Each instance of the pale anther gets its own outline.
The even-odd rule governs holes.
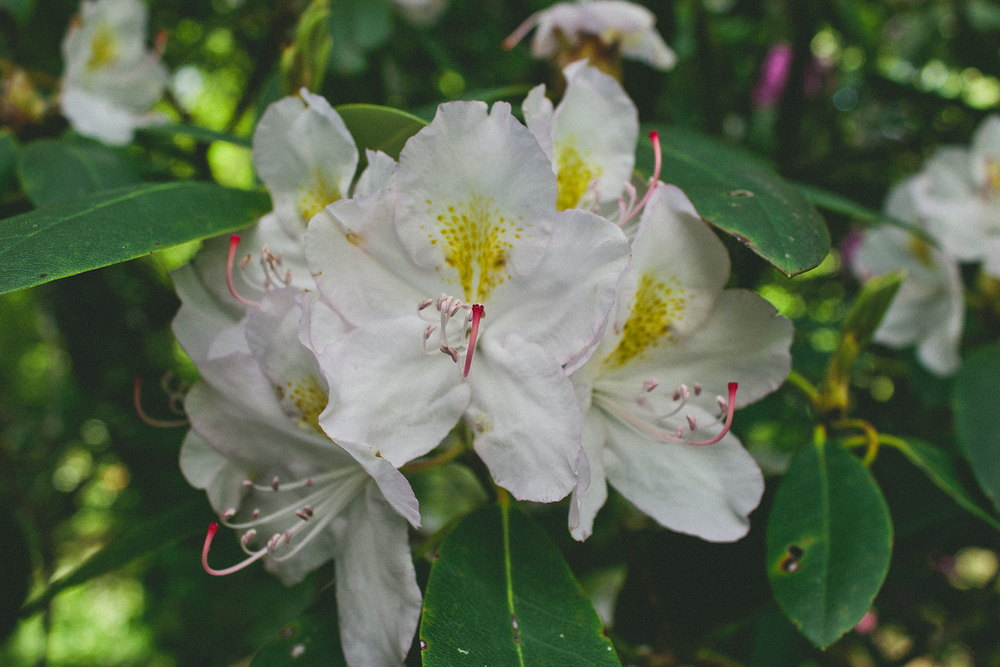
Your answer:
[[[253,540],[257,533],[256,529],[249,529],[241,536],[240,541],[243,546],[248,546],[249,542]]]
[[[267,547],[268,552],[273,552],[277,546],[282,537],[282,534],[275,534],[268,540]]]
[[[304,483],[306,487],[311,487],[315,485],[315,483],[311,478],[307,478]]]
[[[654,380],[646,380],[643,385],[644,391],[648,393],[653,391],[659,384],[658,380]]]
[[[258,518],[260,514],[260,508],[256,508],[251,512],[250,516],[251,520],[254,520]]]
[[[250,480],[244,480],[242,483],[244,487],[250,488],[254,488],[255,484]]]
[[[440,351],[449,355],[456,364],[458,361],[458,351],[452,346],[443,345],[440,347]]]
[[[697,422],[694,416],[689,413],[685,416],[691,431],[693,432],[697,430]]]
[[[286,545],[290,544],[293,533],[291,529],[287,530],[286,530],[283,536],[283,540]]]
[[[695,383],[694,386],[694,394],[699,397],[702,391],[702,387],[699,383]]]
[[[274,476],[271,482],[271,486],[272,488],[276,493],[279,489],[279,480],[277,476]]]
[[[424,310],[435,303],[433,299],[423,299],[418,305],[418,311]]]
[[[222,513],[221,517],[223,521],[227,521],[232,518],[236,514],[236,510],[232,508],[229,508]]]

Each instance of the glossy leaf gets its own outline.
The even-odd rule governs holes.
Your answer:
[[[168,137],[182,136],[189,137],[203,143],[211,143],[217,141],[221,141],[248,148],[252,146],[251,137],[238,137],[234,135],[198,126],[175,123],[168,123],[164,124],[155,124],[137,129],[140,133]]]
[[[0,570],[3,574],[0,578],[0,645],[16,626],[19,611],[28,593],[32,577],[32,569],[31,555],[26,537],[11,508],[0,503],[0,534],[4,535],[4,547],[0,554]]]
[[[135,529],[112,540],[106,547],[99,551],[66,576],[53,582],[40,594],[26,604],[21,610],[20,616],[28,616],[42,609],[60,592],[115,570],[135,560],[168,544],[205,529],[211,518],[201,498],[180,504],[156,518],[138,525]]]
[[[886,575],[891,555],[892,527],[888,509],[880,490],[865,467],[846,449],[833,444],[806,447],[793,461],[778,489],[769,519],[767,531],[767,570],[776,600],[789,619],[815,646],[826,648],[854,626],[868,610]]]
[[[286,666],[305,667],[346,667],[346,663],[341,645],[334,589],[330,588],[320,595],[316,602],[300,616],[280,631],[277,637],[266,645],[253,660],[250,667],[282,667]]]
[[[18,151],[18,143],[15,136],[8,130],[0,131],[0,190],[6,190],[12,183],[15,177]]]
[[[35,206],[42,206],[75,199],[83,196],[139,183],[141,179],[139,175],[123,156],[123,152],[89,140],[63,141],[40,139],[21,147],[18,163],[18,169],[22,187]]]
[[[202,182],[171,182],[134,186],[97,194],[45,207],[0,221],[0,260],[4,268],[0,276],[0,293],[21,289],[85,271],[143,256],[158,250],[236,230],[251,223],[269,209],[269,198],[265,193],[230,189]]]
[[[445,540],[433,565],[427,589],[420,633],[423,651],[423,664],[428,667],[552,665],[620,665],[610,641],[604,636],[600,619],[557,548],[531,518],[503,501],[470,514]]]
[[[379,150],[398,160],[400,152],[408,139],[424,127],[427,123],[416,116],[388,107],[365,104],[350,104],[336,107],[336,111],[340,114],[363,156],[365,149]]]
[[[704,219],[738,239],[785,274],[792,276],[817,266],[830,251],[830,236],[825,223],[809,202],[760,159],[716,140],[685,129],[659,125],[644,125],[645,132],[655,129],[659,132],[663,153],[662,181],[676,185],[684,191]],[[642,137],[637,152],[637,168],[647,174],[652,173],[653,155],[649,140]]]
[[[935,485],[955,500],[958,505],[1000,531],[1000,521],[978,506],[959,479],[954,463],[948,453],[940,448],[925,442],[911,438],[904,439],[892,438],[892,444],[899,450],[917,467],[924,472]]]
[[[1000,431],[997,427],[997,420],[1000,410],[1000,346],[991,345],[976,350],[967,356],[954,379],[952,399],[956,436],[972,468],[980,487],[991,500],[996,508],[1000,511]]]

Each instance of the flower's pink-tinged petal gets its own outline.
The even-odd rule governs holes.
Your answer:
[[[418,305],[424,298],[435,298],[441,293],[441,284],[436,276],[414,265],[400,242],[393,224],[393,212],[396,194],[390,190],[380,190],[370,196],[362,196],[336,202],[317,215],[310,224],[305,241],[306,253],[316,284],[324,298],[351,324],[358,325],[368,321],[399,317],[409,313],[416,314]]]
[[[628,242],[619,228],[605,219],[586,211],[570,210],[556,214],[551,244],[545,257],[533,273],[499,288],[491,299],[484,323],[485,335],[501,341],[511,334],[516,334],[542,347],[562,365],[569,365],[569,372],[585,361],[597,339],[614,301],[616,287],[629,257]]]
[[[410,552],[406,522],[388,505],[374,484],[369,483],[364,494],[346,510],[346,528],[340,533],[335,554],[337,580],[336,587],[342,645],[348,665],[372,665],[401,667],[413,640],[421,610],[421,597]]]
[[[509,104],[497,102],[489,115],[483,102],[456,102],[441,104],[433,121],[408,141],[399,158],[399,197],[396,210],[396,226],[401,241],[415,264],[437,277],[440,290],[471,303],[483,303],[497,286],[513,277],[528,275],[541,261],[549,242],[557,186],[548,160],[531,133],[511,115]]]
[[[475,435],[474,444],[476,451],[487,465],[496,483],[521,500],[552,502],[565,497],[577,484],[577,463],[581,453],[581,417],[573,387],[560,364],[538,345],[512,334],[503,341],[483,340],[467,381],[472,387],[472,399],[466,417]]]
[[[636,107],[616,79],[593,67],[587,66],[585,61],[578,61],[564,68],[567,85],[566,93],[556,109],[552,122],[552,160],[559,187],[558,209],[589,207],[595,203],[617,200],[632,175],[639,127]]]
[[[715,542],[735,541],[744,536],[749,528],[748,514],[759,504],[764,488],[763,477],[753,458],[742,447],[736,437],[730,434],[713,445],[701,447],[678,444],[660,443],[644,438],[614,419],[607,420],[608,444],[603,453],[608,482],[645,513],[667,528]],[[694,407],[698,418],[707,419],[711,417]]]
[[[257,173],[271,194],[276,213],[289,235],[300,239],[309,220],[328,204],[347,195],[358,161],[358,150],[342,119],[324,98],[302,89],[298,96],[286,97],[270,105],[258,123],[254,136],[254,162]]]
[[[434,350],[430,355],[423,353],[423,343],[426,324],[415,315],[394,320],[384,320],[362,325],[326,348],[320,358],[320,363],[330,387],[330,404],[318,421],[330,437],[348,447],[353,443],[366,443],[378,449],[379,455],[397,467],[432,450],[456,424],[469,404],[469,387],[462,383],[462,369],[447,356]],[[476,373],[481,358],[477,354],[472,372]]]

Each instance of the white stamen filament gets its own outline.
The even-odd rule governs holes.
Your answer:
[[[459,362],[460,352],[465,352],[465,363],[462,376],[467,378],[475,348],[480,321],[485,313],[482,304],[470,304],[443,293],[436,299],[423,299],[418,304],[417,311],[423,311],[433,304],[440,313],[440,326],[433,324],[428,325],[423,334],[423,349],[425,354],[431,354],[436,350],[431,350],[428,343],[435,330],[439,331],[437,351],[448,355],[455,363]],[[454,328],[449,336],[448,323],[460,313],[464,313],[461,322],[461,329],[456,341]]]

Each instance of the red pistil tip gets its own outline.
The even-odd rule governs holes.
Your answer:
[[[202,561],[203,569],[209,574],[215,576],[224,576],[240,570],[261,558],[268,553],[268,549],[263,549],[253,554],[248,558],[241,562],[231,567],[221,570],[216,570],[210,567],[208,563],[208,555],[212,541],[219,527],[217,523],[211,523],[209,527],[203,547],[202,556]]]
[[[245,298],[238,294],[235,289],[232,278],[233,268],[237,247],[241,238],[237,233],[230,236],[230,243],[227,262],[226,275],[227,286],[232,296],[239,302],[250,307],[256,307],[258,303]]]
[[[474,354],[478,333],[481,318],[484,317],[484,306],[481,304],[472,304],[472,320],[471,324],[470,335],[463,374],[463,377],[467,377],[470,371],[472,359]]]

